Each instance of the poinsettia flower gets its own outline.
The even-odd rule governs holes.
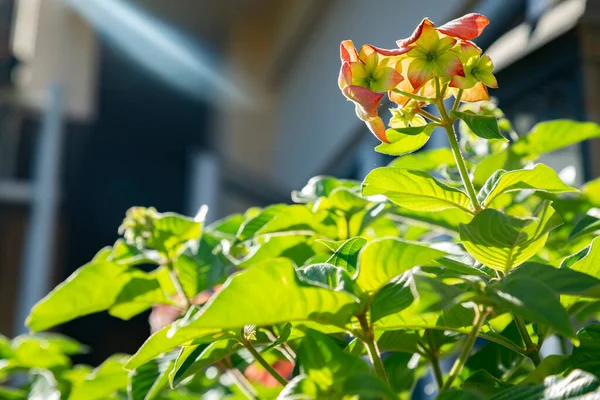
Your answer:
[[[434,76],[441,77],[464,76],[463,66],[461,61],[457,54],[451,51],[456,43],[456,39],[446,36],[441,37],[432,25],[424,24],[418,39],[414,42],[415,46],[407,54],[412,60],[409,66],[407,75],[409,80],[414,88],[420,88]]]
[[[469,42],[463,42],[458,45],[456,50],[463,63],[465,75],[464,77],[457,76],[453,77],[449,85],[451,87],[464,90],[462,100],[470,102],[484,100],[489,100],[489,95],[486,87],[497,88],[498,86],[496,78],[492,73],[494,67],[492,61],[488,55],[481,55],[481,50],[475,45]]]

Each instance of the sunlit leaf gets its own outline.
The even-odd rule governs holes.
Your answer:
[[[359,266],[356,281],[360,288],[366,292],[374,292],[393,278],[403,273],[416,266],[426,265],[432,261],[447,254],[444,252],[416,242],[410,242],[394,238],[384,238],[367,244],[362,250],[359,256]]]
[[[229,278],[220,291],[195,315],[183,320],[174,327],[162,330],[151,336],[128,363],[127,368],[134,368],[163,352],[171,349],[196,337],[205,336],[209,339],[211,334],[232,329],[240,329],[247,325],[270,325],[285,322],[310,320],[326,324],[345,325],[358,307],[357,299],[351,294],[305,283],[298,278],[293,263],[287,259],[279,258],[255,265]]]
[[[465,249],[479,262],[491,268],[507,272],[531,258],[544,246],[550,230],[562,224],[560,216],[554,211],[549,202],[545,202],[538,211],[536,217],[521,218],[510,216],[494,209],[486,209],[478,213],[469,224],[460,224],[460,236]]]
[[[573,367],[581,369],[591,373],[597,376],[600,374],[600,324],[595,323],[587,326],[580,330],[577,334],[580,344],[578,347],[574,347],[571,359]]]
[[[363,183],[363,195],[367,196],[376,195],[384,195],[392,202],[402,207],[416,211],[440,211],[448,209],[456,209],[468,214],[472,213],[470,200],[464,192],[449,186],[434,178],[426,172],[417,170],[409,170],[392,167],[383,167],[375,169],[368,174]]]
[[[168,385],[168,375],[172,368],[175,362],[175,354],[166,354],[165,356],[152,360],[130,372],[129,377],[128,393],[131,400],[152,400],[157,398]]]
[[[478,194],[478,199],[486,206],[491,205],[497,197],[505,193],[526,189],[554,194],[572,192],[578,192],[578,190],[563,183],[555,172],[549,167],[543,164],[538,164],[534,168],[512,171],[499,170],[489,178]]]
[[[128,373],[123,367],[128,357],[129,356],[118,354],[112,356],[106,360],[90,374],[80,383],[72,389],[69,400],[98,400],[106,398],[113,393],[120,390],[126,390],[128,383]]]
[[[519,277],[513,278],[509,275],[507,278],[502,280],[499,284],[493,285],[496,291],[495,297],[498,304],[519,315],[530,321],[540,323],[548,326],[560,334],[574,339],[575,335],[570,323],[568,314],[561,304],[559,299],[559,295],[545,284],[529,277]]]
[[[535,125],[529,133],[515,142],[512,146],[513,151],[518,155],[526,159],[533,159],[542,154],[560,149],[585,140],[600,137],[600,126],[591,122],[584,123],[575,121],[565,120],[555,120],[557,121],[543,122]]]
[[[456,165],[452,151],[448,148],[438,148],[436,149],[426,149],[413,154],[401,156],[392,161],[388,166],[407,169],[416,169],[428,171],[436,170],[448,166],[452,167]]]
[[[497,139],[506,141],[507,139],[501,134],[496,117],[476,114],[470,111],[462,112],[453,110],[451,113],[453,117],[459,118],[464,121],[474,134],[484,139],[492,140]]]
[[[538,385],[528,384],[518,385],[512,388],[505,390],[491,398],[491,400],[558,400],[591,399],[600,396],[600,380],[595,376],[580,370],[573,370],[567,377],[553,376],[546,378],[543,383]]]
[[[421,148],[426,144],[435,128],[435,124],[430,124],[419,127],[413,127],[397,129],[388,129],[386,132],[386,136],[390,143],[381,143],[374,149],[380,153],[398,156],[411,153]]]
[[[358,256],[359,252],[366,243],[366,239],[359,237],[354,237],[344,242],[340,247],[336,249],[334,253],[327,261],[327,263],[343,268],[350,274],[354,274],[356,270],[358,262]]]

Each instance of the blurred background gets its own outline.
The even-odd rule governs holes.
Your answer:
[[[289,201],[290,190],[300,188],[312,175],[327,174],[360,180],[369,170],[390,160],[372,151],[375,141],[337,87],[340,41],[346,39],[391,48],[397,38],[407,37],[424,15],[439,24],[468,12],[483,12],[492,22],[477,42],[494,59],[500,89],[491,91],[520,134],[526,132],[538,121],[560,118],[600,121],[600,0],[169,0],[0,0],[0,333],[9,336],[24,332],[23,322],[29,308],[59,282],[89,260],[102,247],[113,243],[125,211],[133,205],[155,206],[159,211],[173,211],[193,215],[201,204],[210,205],[209,220],[256,206]],[[91,346],[92,352],[78,361],[96,364],[113,352],[134,352],[148,335],[147,313],[126,322],[99,313],[67,324],[59,330]],[[595,158],[600,144],[590,143],[555,153],[544,160],[577,184],[600,174],[600,160]],[[428,146],[445,146],[445,135],[434,135]]]

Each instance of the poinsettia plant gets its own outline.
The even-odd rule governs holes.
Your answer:
[[[394,399],[415,397],[416,383],[429,380],[424,390],[443,399],[600,399],[600,325],[593,323],[600,313],[600,212],[600,179],[578,188],[564,182],[552,168],[535,162],[542,155],[587,139],[600,137],[599,125],[562,120],[537,124],[529,133],[518,137],[500,110],[489,99],[488,88],[497,87],[492,61],[472,42],[489,23],[483,15],[470,14],[438,27],[425,18],[410,37],[399,41],[395,50],[366,45],[357,50],[351,41],[342,41],[339,88],[355,105],[357,115],[382,143],[375,150],[398,157],[388,166],[372,170],[362,182],[318,176],[292,195],[293,204],[278,204],[233,215],[205,226],[203,209],[193,218],[142,207],[130,208],[119,231],[123,237],[107,247],[34,306],[26,324],[33,333],[0,341],[0,379],[9,383],[0,388],[1,398],[138,399],[239,398],[318,399]],[[134,355],[114,355],[96,368],[72,364],[69,357],[85,349],[80,343],[56,334],[38,333],[84,315],[103,311],[125,320],[150,309],[151,336]],[[451,147],[419,151],[433,134],[446,135]],[[381,101],[387,96],[392,107],[387,124],[379,113]],[[563,344],[552,354],[542,350],[548,341]],[[10,379],[25,374],[29,379]]]

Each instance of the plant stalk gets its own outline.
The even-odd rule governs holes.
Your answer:
[[[439,110],[443,122],[442,124],[445,128],[458,169],[464,186],[470,199],[475,212],[480,212],[482,208],[477,198],[477,194],[469,176],[469,173],[459,145],[457,136],[452,121],[449,117],[444,104],[440,88],[439,78],[435,78],[436,90],[437,95],[436,104]]]
[[[426,111],[427,110],[420,109],[417,113],[433,121],[434,122],[441,124],[442,123],[441,119]]]
[[[241,344],[249,351],[257,362],[274,378],[283,386],[287,386],[287,380],[280,375],[260,354],[254,347],[250,341],[244,338],[244,339],[240,340]]]
[[[398,89],[393,89],[392,91],[401,95],[408,98],[424,102],[433,103],[434,99],[409,93]]]
[[[383,364],[378,347],[374,338],[374,333],[372,328],[369,323],[365,314],[357,316],[363,331],[362,339],[367,348],[367,352],[372,363],[375,374],[381,379],[385,382],[389,384],[389,381]]]
[[[522,338],[526,346],[527,355],[533,362],[536,367],[541,363],[538,346],[534,344],[527,330],[526,324],[522,317],[513,314],[513,319]]]
[[[439,393],[442,393],[450,388],[453,382],[458,376],[462,370],[471,352],[480,331],[490,311],[486,310],[487,311],[476,311],[476,315],[473,328],[467,338],[467,340],[459,357],[455,362],[446,380],[442,386]]]
[[[459,89],[457,94],[455,100],[454,104],[452,108],[453,111],[457,110],[460,104],[462,96],[464,92],[464,90],[463,89]]]
[[[430,362],[433,372],[439,390],[443,385],[443,373],[440,366],[439,359],[439,352],[435,342],[435,339],[431,330],[426,330],[425,334],[427,338],[429,344],[429,348],[427,349],[426,356]]]
[[[169,276],[178,296],[180,297],[182,302],[184,302],[187,311],[192,305],[192,304],[185,293],[181,284],[178,277],[177,271],[173,268],[172,263],[168,265]]]

